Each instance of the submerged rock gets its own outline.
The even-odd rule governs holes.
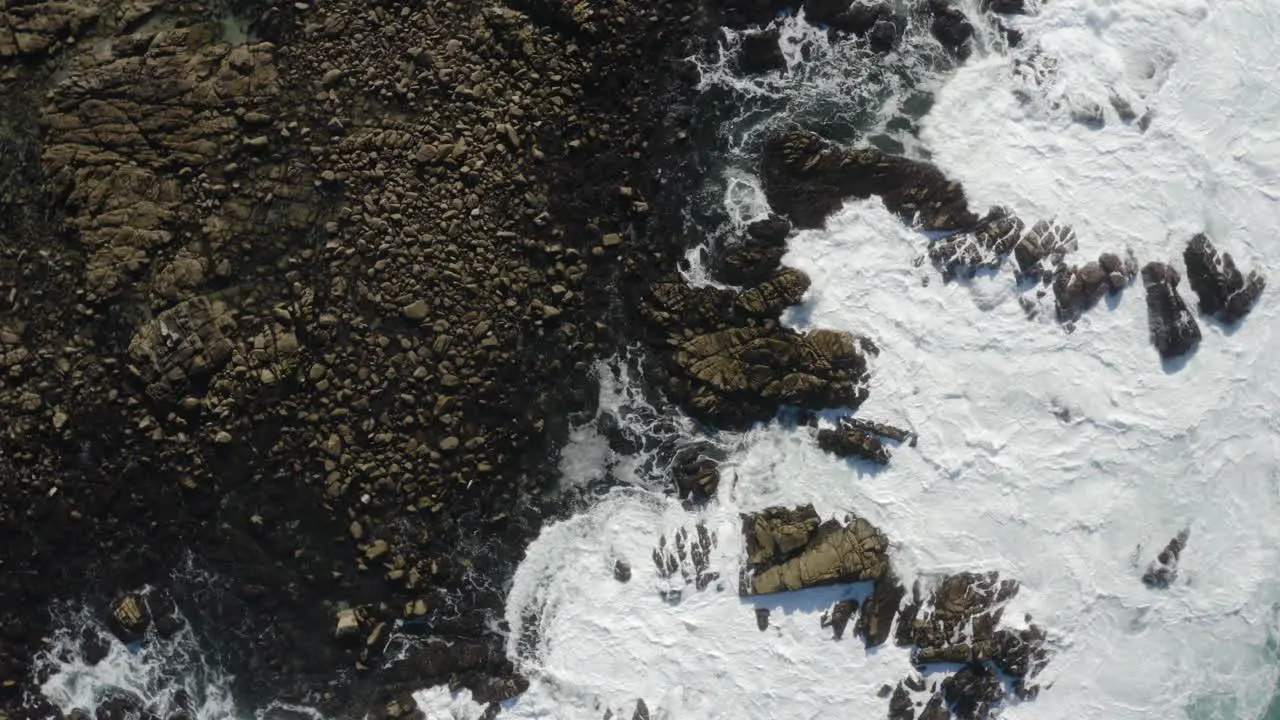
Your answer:
[[[776,507],[742,516],[748,556],[740,590],[741,595],[765,594],[831,584],[879,579],[888,572],[887,539],[874,525],[862,518],[847,517],[843,523],[833,519],[822,522],[812,505],[794,509]]]
[[[1189,284],[1200,300],[1198,305],[1201,312],[1227,323],[1235,323],[1249,312],[1265,287],[1265,278],[1257,271],[1251,271],[1247,277],[1238,269],[1229,253],[1219,253],[1210,240],[1203,234],[1198,234],[1190,240],[1184,252],[1184,258]]]
[[[1181,278],[1175,269],[1163,263],[1151,261],[1142,270],[1142,278],[1146,291],[1150,337],[1162,358],[1172,358],[1189,352],[1201,340],[1201,332],[1197,322],[1176,289]]]
[[[1189,529],[1184,529],[1167,544],[1157,557],[1148,567],[1141,578],[1148,587],[1161,588],[1166,588],[1176,579],[1178,562],[1189,538]]]
[[[838,146],[812,133],[795,132],[768,140],[764,149],[762,180],[771,206],[802,228],[822,227],[827,216],[836,210],[849,198],[881,197],[889,210],[909,220],[916,219],[925,230],[963,229],[974,226],[978,219],[968,209],[961,185],[949,180],[933,165],[887,154],[873,148],[846,148]]]

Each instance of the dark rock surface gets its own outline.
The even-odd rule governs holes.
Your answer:
[[[738,68],[741,73],[750,75],[786,69],[785,58],[779,45],[780,33],[776,26],[763,30],[745,32],[741,39],[738,58]]]
[[[1183,255],[1189,284],[1199,299],[1198,306],[1201,312],[1227,323],[1235,323],[1248,314],[1265,287],[1265,280],[1259,271],[1251,271],[1247,277],[1237,268],[1233,259],[1229,253],[1219,253],[1210,240],[1203,234],[1198,234],[1189,241]]]
[[[1198,323],[1178,292],[1177,287],[1180,281],[1180,274],[1172,267],[1160,262],[1151,262],[1142,268],[1142,278],[1146,293],[1146,300],[1151,341],[1163,359],[1168,359],[1185,354],[1193,349],[1202,338]]]
[[[856,626],[856,633],[863,638],[865,645],[869,648],[884,644],[888,639],[894,619],[906,594],[906,589],[894,573],[890,573],[876,580],[871,595],[864,604]]]
[[[932,14],[931,31],[941,44],[962,60],[968,58],[972,51],[972,45],[970,41],[974,34],[974,28],[962,11],[949,0],[928,0],[929,8]]]
[[[926,230],[963,229],[973,227],[978,219],[969,211],[960,184],[949,181],[937,168],[925,163],[887,154],[872,148],[849,149],[835,145],[812,133],[797,132],[770,139],[764,147],[762,178],[771,207],[800,228],[822,227],[826,218],[849,198],[881,197],[889,209],[909,220],[915,220]]]
[[[890,458],[890,450],[880,437],[886,437],[899,443],[910,440],[912,445],[916,442],[913,434],[895,427],[859,418],[845,417],[840,419],[835,428],[824,428],[817,433],[818,446],[826,451],[837,455],[859,457],[880,464],[887,464]]]

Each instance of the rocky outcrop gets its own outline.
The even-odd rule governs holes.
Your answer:
[[[764,188],[772,208],[803,228],[821,227],[828,216],[850,198],[881,197],[888,209],[927,230],[972,228],[979,220],[969,211],[960,184],[949,181],[937,168],[925,163],[887,154],[872,148],[842,148],[812,133],[795,132],[772,139],[765,144],[762,171]]]
[[[1074,231],[1071,227],[1051,221],[1040,221],[1029,227],[1007,208],[994,207],[971,228],[945,236],[931,244],[928,251],[929,258],[945,278],[971,277],[980,269],[998,269],[1010,254],[1014,257],[1018,273],[1021,277],[1040,278],[1050,274],[1063,263],[1066,255],[1076,249],[1077,243]]]
[[[775,320],[784,307],[799,300],[808,286],[808,279],[800,272],[783,268],[766,281],[740,292],[692,287],[679,278],[654,284],[643,312],[650,323],[664,334],[654,340],[665,361],[660,376],[666,388],[695,418],[714,425],[733,428],[772,418],[781,404],[808,407],[857,407],[866,396],[861,384],[867,377],[866,347],[851,334],[817,329],[803,334],[780,326]]]
[[[1189,241],[1183,255],[1189,284],[1199,299],[1198,305],[1201,312],[1227,323],[1237,322],[1250,311],[1265,287],[1265,279],[1256,269],[1246,276],[1237,268],[1233,259],[1229,253],[1219,253],[1210,240],[1203,234],[1198,234]]]
[[[97,3],[86,0],[68,0],[61,2],[23,3],[7,3],[0,7],[0,61],[20,57],[41,56],[55,51],[66,42],[71,42],[98,18],[101,11]]]
[[[793,509],[778,507],[742,516],[747,549],[747,557],[740,589],[741,595],[757,595],[831,584],[880,579],[888,572],[887,538],[866,519],[846,517],[843,523],[834,519],[823,522],[811,505]]]
[[[1198,323],[1178,293],[1177,287],[1181,277],[1174,268],[1159,262],[1152,262],[1144,266],[1141,274],[1146,293],[1150,339],[1162,358],[1167,359],[1182,355],[1192,350],[1200,342],[1201,334]]]
[[[1064,323],[1078,319],[1082,313],[1094,306],[1103,295],[1119,293],[1130,284],[1137,273],[1137,263],[1131,252],[1124,261],[1116,253],[1102,253],[1098,259],[1079,266],[1068,266],[1063,262],[1054,273],[1052,281],[1057,318]]]
[[[220,370],[231,358],[234,348],[228,336],[235,329],[235,322],[225,303],[200,297],[185,301],[159,314],[136,331],[129,345],[130,369],[145,385],[147,394],[157,400],[171,399]],[[298,343],[294,338],[292,348],[296,353]]]
[[[978,720],[988,718],[996,705],[1004,698],[1005,688],[999,676],[991,666],[980,663],[971,663],[944,680],[942,684],[942,696],[949,705],[954,716],[959,720]]]
[[[1166,588],[1176,580],[1178,562],[1189,538],[1189,529],[1184,529],[1175,536],[1149,565],[1142,577],[1142,581],[1149,587],[1158,588]]]
[[[881,464],[887,464],[890,458],[890,451],[881,437],[888,438],[899,443],[908,441],[915,445],[915,434],[885,424],[852,417],[844,417],[839,420],[835,428],[825,428],[818,431],[817,440],[820,448],[827,452],[846,457],[857,457]]]
[[[780,32],[775,26],[760,31],[745,31],[741,37],[737,61],[738,71],[748,76],[786,69],[786,61],[779,44]]]

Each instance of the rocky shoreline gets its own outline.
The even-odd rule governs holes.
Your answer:
[[[358,711],[398,717],[409,712],[408,691],[438,683],[469,687],[482,702],[505,698],[523,688],[489,622],[502,616],[502,584],[550,507],[555,453],[576,413],[591,409],[588,364],[628,342],[627,300],[675,265],[682,242],[679,219],[696,154],[688,127],[695,76],[683,60],[699,51],[716,23],[702,4],[519,2],[166,3],[155,0],[4,3],[0,8],[0,91],[8,98],[0,118],[0,361],[0,410],[9,421],[0,436],[0,567],[9,581],[0,590],[0,718],[49,717],[29,665],[50,631],[50,603],[84,597],[105,617],[140,605],[140,587],[160,584],[235,680],[235,695],[245,709],[284,699],[340,716]],[[397,664],[380,658],[381,642],[396,621],[422,640]]]

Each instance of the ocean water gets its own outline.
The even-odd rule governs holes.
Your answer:
[[[880,348],[862,417],[908,427],[920,437],[882,469],[823,454],[807,429],[776,422],[745,432],[702,437],[680,415],[647,405],[626,359],[600,364],[601,418],[576,430],[561,465],[565,490],[582,493],[582,511],[545,527],[515,574],[507,603],[508,652],[533,683],[525,694],[506,703],[501,717],[599,720],[608,709],[627,719],[642,698],[656,719],[878,718],[888,709],[877,691],[910,673],[909,653],[891,644],[868,652],[852,634],[837,642],[818,622],[834,600],[867,594],[865,584],[739,599],[736,579],[744,556],[738,514],[777,504],[813,503],[824,516],[849,512],[869,518],[890,537],[893,564],[908,583],[963,570],[994,570],[1023,584],[1004,621],[1016,628],[1028,615],[1049,631],[1051,658],[1034,701],[1006,704],[1002,717],[1015,720],[1280,719],[1280,670],[1280,381],[1280,310],[1269,292],[1243,322],[1231,328],[1200,318],[1204,339],[1192,356],[1164,364],[1150,344],[1141,284],[1089,311],[1070,332],[1052,320],[1051,305],[1029,320],[1020,301],[1043,302],[1007,270],[947,284],[921,258],[928,242],[873,200],[850,202],[821,229],[795,234],[784,262],[810,274],[813,289],[784,319],[791,326],[844,329],[871,337]],[[736,227],[768,212],[753,173],[752,140],[796,121],[846,129],[850,141],[898,144],[900,152],[930,159],[964,184],[975,209],[1006,204],[1027,220],[1055,218],[1076,228],[1082,262],[1110,250],[1179,265],[1187,238],[1203,230],[1245,269],[1280,270],[1280,57],[1280,4],[1270,0],[1043,0],[1012,22],[1026,37],[1020,48],[1006,49],[988,27],[972,59],[953,68],[920,27],[912,27],[901,52],[875,59],[787,20],[789,74],[744,80],[708,58],[707,89],[730,88],[744,98],[742,115],[726,126],[725,214]],[[693,511],[669,495],[663,449],[703,441],[725,454],[719,498]],[[704,586],[658,573],[651,555],[701,525],[714,540],[707,561],[719,578]],[[1191,531],[1176,583],[1164,590],[1149,590],[1139,579],[1148,562],[1183,528]],[[436,686],[415,696],[428,718],[474,719],[484,712],[468,695]],[[624,454],[608,443],[609,432],[651,440]],[[770,628],[757,630],[755,607],[771,608]],[[50,688],[68,687],[68,665],[53,673]],[[633,568],[629,583],[613,578],[618,559]]]

